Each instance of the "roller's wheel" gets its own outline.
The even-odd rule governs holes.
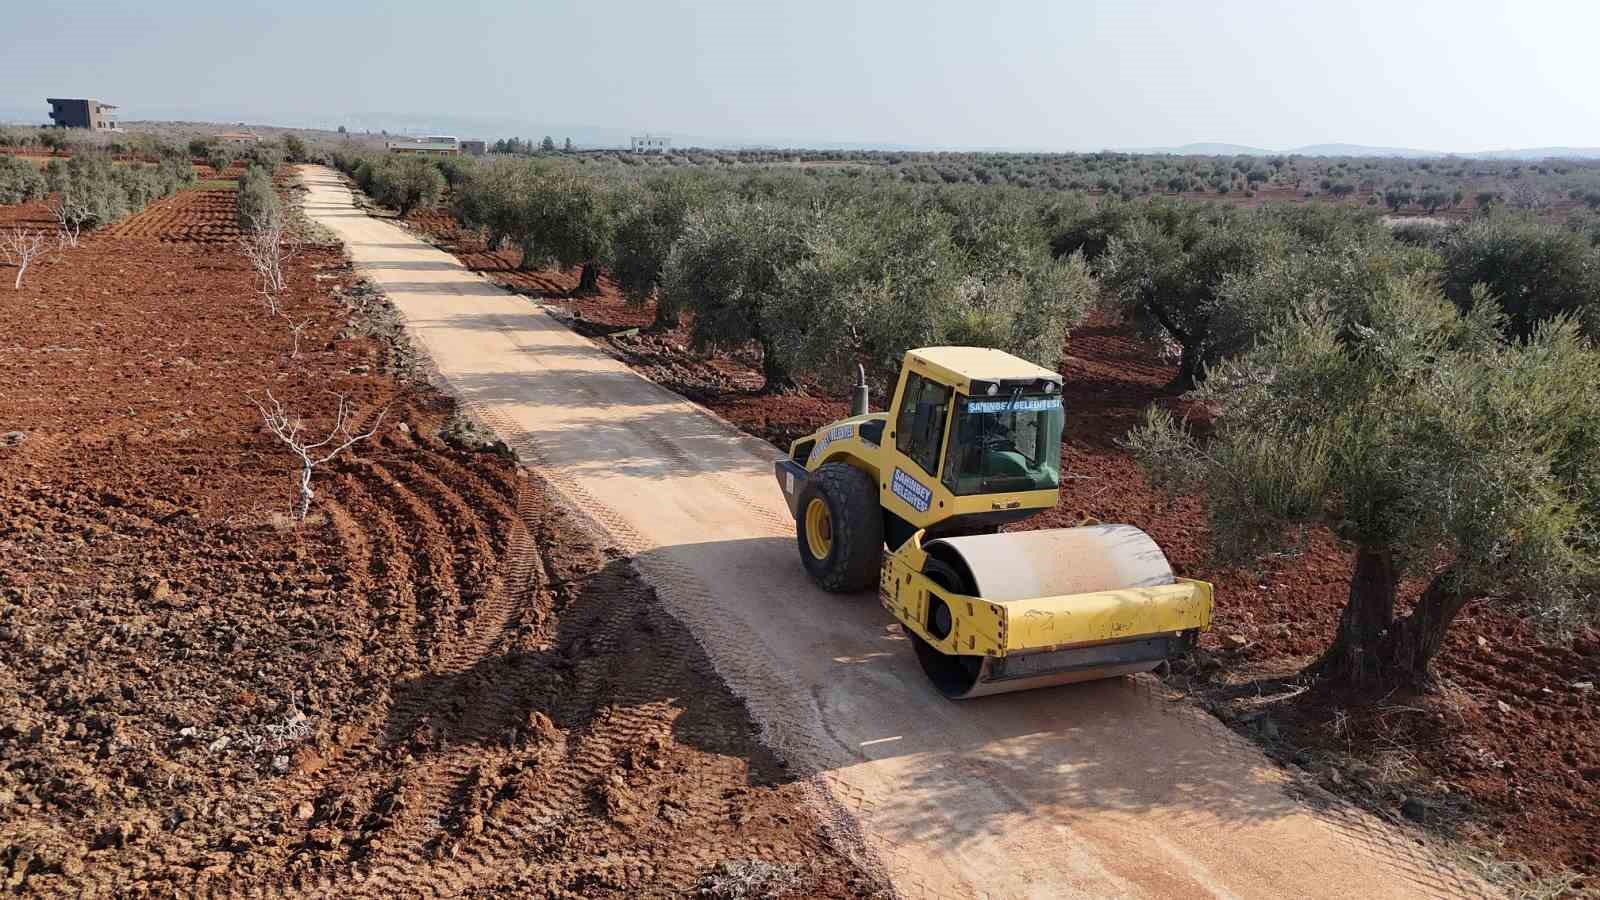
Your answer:
[[[865,590],[877,584],[883,551],[883,522],[876,484],[871,476],[847,463],[833,462],[819,467],[808,480],[800,495],[796,522],[799,553],[805,567],[819,586],[831,592],[848,593]]]
[[[938,650],[902,623],[902,629],[912,643],[920,666],[935,688],[948,698],[957,699],[971,691],[981,677],[983,657],[968,655],[949,655]],[[923,574],[943,589],[956,593],[969,594],[974,591],[965,581],[955,567],[929,556],[924,562]],[[937,638],[942,639],[950,633],[953,623],[950,611],[942,601],[932,597],[925,627]]]

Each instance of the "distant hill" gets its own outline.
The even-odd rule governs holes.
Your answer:
[[[1149,155],[1194,155],[1207,156],[1272,155],[1278,151],[1228,143],[1200,142],[1174,147],[1115,148],[1109,152]]]
[[[1546,147],[1538,148],[1492,151],[1487,151],[1461,155],[1479,159],[1538,159],[1555,158],[1578,159],[1600,159],[1600,148]]]
[[[1448,154],[1411,148],[1385,147],[1335,143],[1303,146],[1287,151],[1289,154],[1318,157],[1381,157],[1424,158],[1441,157]]]

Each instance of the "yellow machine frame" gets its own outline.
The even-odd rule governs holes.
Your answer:
[[[922,548],[922,531],[911,540],[884,557],[879,594],[883,607],[930,645],[946,654],[1000,657],[1023,652],[1041,652],[1122,640],[1131,636],[1174,635],[1193,629],[1210,629],[1213,587],[1207,582],[1178,578],[1174,584],[996,602],[946,591],[922,573],[927,554]],[[951,610],[953,628],[943,640],[925,628],[930,598],[941,599]]]
[[[804,483],[826,463],[845,462],[873,478],[885,521],[900,520],[881,561],[879,601],[910,632],[941,655],[992,659],[1045,660],[1087,648],[1085,658],[1106,662],[1105,672],[1115,674],[1119,651],[1140,642],[1179,649],[1212,624],[1213,587],[1205,582],[1177,577],[1171,584],[1008,600],[987,600],[946,589],[925,574],[929,554],[924,548],[928,530],[957,518],[990,525],[1021,519],[1057,505],[1059,489],[957,496],[943,480],[955,414],[945,414],[936,469],[930,473],[897,446],[895,417],[903,411],[910,377],[917,375],[950,389],[950,410],[959,396],[996,396],[990,384],[1044,383],[1060,389],[1060,375],[997,351],[968,348],[932,348],[907,352],[888,411],[858,415],[835,422],[791,444],[789,458],[776,462],[776,474],[796,519],[802,542],[818,560],[827,556],[834,526],[825,513],[800,508]],[[930,607],[937,600],[948,610],[951,627],[942,639],[929,630]],[[858,387],[859,408],[865,408],[865,387]]]

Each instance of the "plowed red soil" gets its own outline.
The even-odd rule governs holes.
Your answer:
[[[381,336],[394,330],[334,248],[309,248],[291,264],[285,315],[310,322],[295,356],[286,323],[265,313],[240,254],[203,231],[233,199],[225,191],[185,193],[36,263],[20,292],[0,265],[0,715],[0,889],[30,896],[161,895],[210,891],[377,896],[488,894],[582,897],[687,896],[718,868],[775,873],[793,896],[870,897],[878,887],[836,847],[781,764],[757,742],[747,712],[720,682],[693,637],[663,611],[628,563],[562,510],[538,480],[462,434],[447,397],[394,375],[410,354]],[[336,392],[352,399],[363,426],[383,420],[375,436],[318,472],[310,520],[293,526],[291,458],[265,431],[250,398],[270,391],[315,431],[326,428]],[[0,223],[36,220],[43,208],[0,208]]]
[[[108,235],[130,238],[148,238],[164,242],[234,243],[240,235],[237,220],[234,189],[186,190],[153,203],[139,214],[128,218],[107,229]]]
[[[1600,635],[1590,632],[1569,643],[1549,644],[1490,599],[1467,606],[1437,663],[1445,687],[1437,693],[1345,709],[1306,693],[1262,705],[1214,704],[1216,712],[1261,742],[1284,764],[1305,768],[1330,789],[1394,819],[1406,818],[1470,840],[1546,871],[1570,868],[1600,886],[1600,687]],[[1351,551],[1323,529],[1309,530],[1296,550],[1252,570],[1219,567],[1208,558],[1205,506],[1198,496],[1170,496],[1147,483],[1133,459],[1116,445],[1151,402],[1182,408],[1183,401],[1167,389],[1176,369],[1106,313],[1097,313],[1071,336],[1061,369],[1070,416],[1063,446],[1063,482],[1059,507],[1020,526],[1040,528],[1074,525],[1085,516],[1139,525],[1158,541],[1179,573],[1214,582],[1217,620],[1197,655],[1171,680],[1200,694],[1247,679],[1291,676],[1328,645],[1348,590]],[[692,352],[684,329],[663,333],[616,331],[649,325],[653,310],[628,306],[604,278],[599,297],[570,298],[577,272],[518,273],[514,249],[492,254],[442,212],[413,216],[410,224],[478,270],[575,318],[574,325],[640,372],[779,446],[849,413],[846,400],[809,392],[764,396],[755,352],[708,356]]]

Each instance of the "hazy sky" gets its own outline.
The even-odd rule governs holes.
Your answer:
[[[0,39],[0,109],[44,112],[44,96],[92,96],[122,105],[125,116],[180,107],[275,124],[376,112],[484,114],[546,124],[598,126],[744,139],[1077,149],[1222,141],[1277,148],[1333,141],[1459,151],[1551,145],[1600,145],[1600,0],[1344,0],[1340,2],[981,0],[785,0],[526,0],[233,0],[203,3],[186,0],[9,2]]]

